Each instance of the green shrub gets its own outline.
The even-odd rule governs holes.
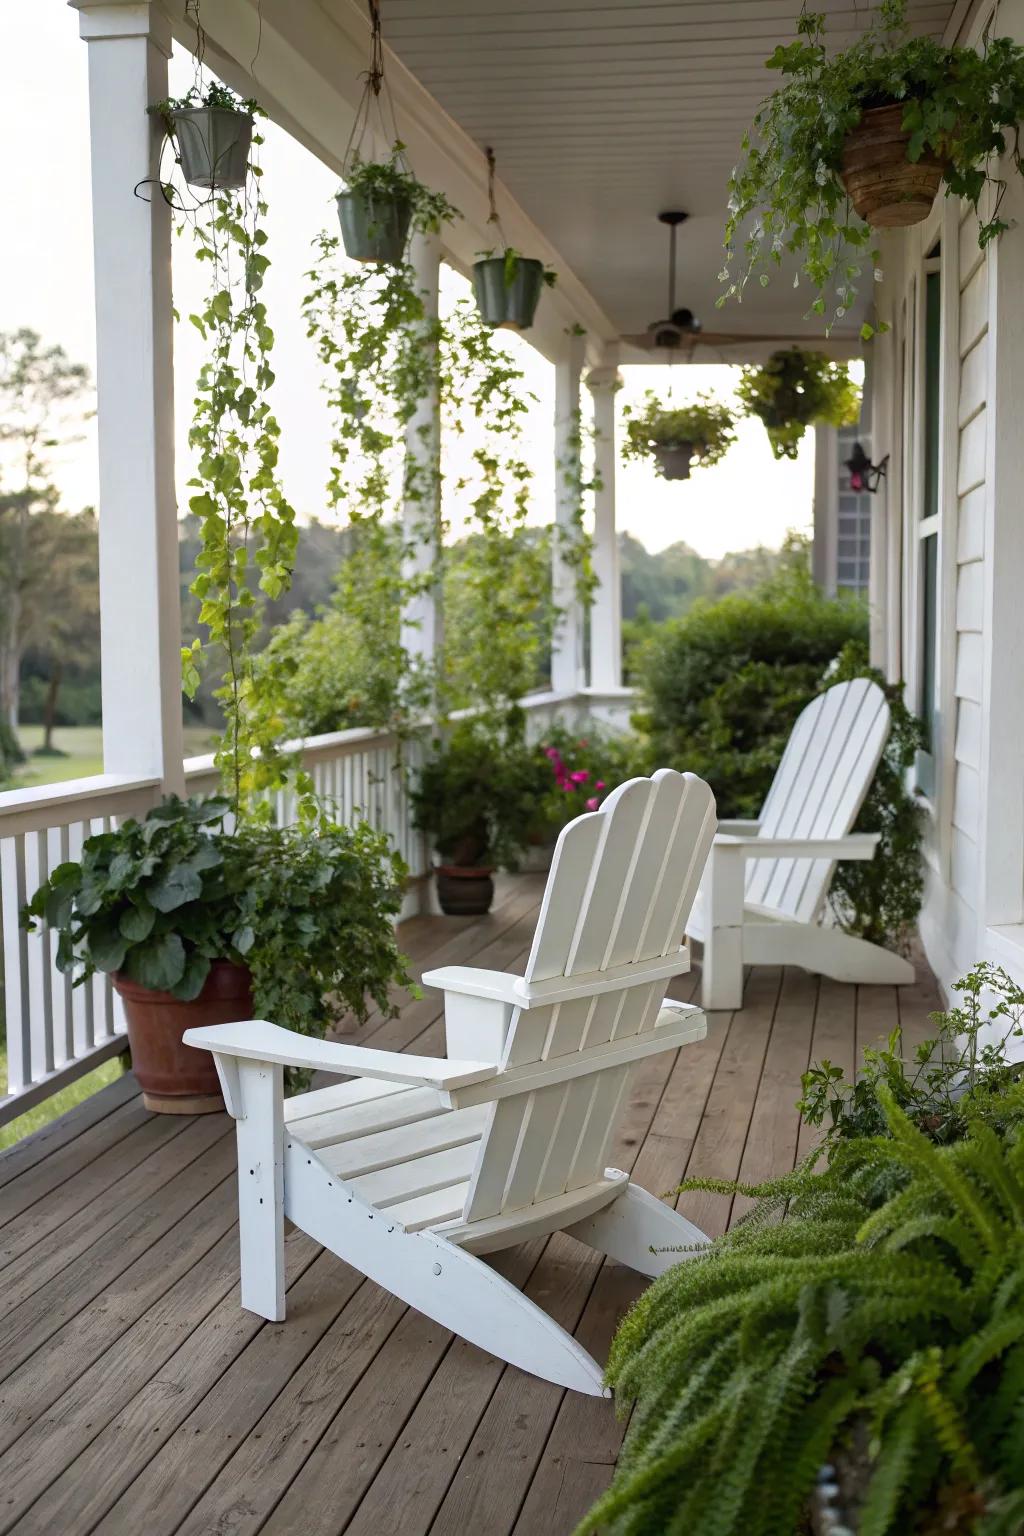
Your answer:
[[[953,1533],[1004,1536],[1021,1531],[1024,1516],[1024,1142],[1016,1133],[1004,1140],[980,1122],[961,1140],[939,1147],[909,1122],[886,1087],[876,1089],[886,1135],[840,1142],[822,1172],[805,1166],[781,1181],[743,1191],[762,1198],[751,1217],[706,1251],[670,1269],[646,1291],[617,1333],[607,1370],[622,1407],[636,1403],[614,1484],[578,1528],[623,1536],[788,1536],[801,1530],[819,1468],[829,1460],[855,1505],[858,1536]]]
[[[901,1029],[893,1031],[883,1048],[866,1048],[854,1082],[847,1081],[843,1070],[827,1059],[813,1065],[802,1077],[803,1097],[798,1107],[808,1124],[825,1127],[824,1143],[828,1149],[839,1141],[886,1133],[886,1124],[877,1093],[883,1086],[912,1123],[935,1141],[945,1143],[965,1137],[971,1125],[982,1121],[1001,1131],[1024,1122],[1024,1062],[1010,1060],[1011,1042],[1024,1038],[1024,990],[1000,967],[981,962],[952,987],[964,1000],[950,1011],[933,1013],[936,1035],[918,1044],[911,1064],[904,1059]]]
[[[548,727],[534,751],[536,773],[535,796],[536,808],[531,840],[543,843],[553,840],[567,823],[580,815],[597,809],[609,792],[643,770],[637,766],[638,743],[632,735],[609,728],[591,720],[579,723],[575,730],[558,723]]]
[[[526,743],[523,711],[513,708],[504,719],[484,718],[461,720],[443,737],[434,738],[430,755],[410,792],[415,826],[430,837],[434,848],[446,863],[464,867],[516,866],[533,830],[538,811],[536,754]]]
[[[753,591],[732,593],[715,602],[701,600],[682,618],[665,624],[636,657],[641,704],[635,723],[648,735],[650,764],[692,770],[712,784],[721,817],[750,817],[758,815],[796,717],[820,689],[822,675],[848,642],[867,639],[867,614],[858,600],[827,598],[815,587],[803,556],[797,549],[777,575]]]

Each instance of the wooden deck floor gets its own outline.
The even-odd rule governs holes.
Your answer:
[[[565,1536],[610,1478],[621,1432],[609,1403],[572,1395],[508,1368],[410,1311],[297,1232],[288,1237],[288,1322],[265,1324],[238,1308],[233,1135],[225,1115],[188,1120],[147,1115],[130,1075],[0,1157],[0,1532],[70,1536],[211,1536],[337,1536]],[[902,1021],[911,1041],[927,1034],[926,1015],[938,1003],[930,976],[911,989],[845,987],[789,970],[757,968],[750,974],[742,1011],[711,1016],[707,1041],[646,1065],[620,1130],[615,1160],[648,1189],[662,1194],[687,1174],[754,1179],[789,1168],[808,1141],[793,1107],[807,1062],[825,1056],[850,1068],[861,1049]],[[500,1255],[498,1265],[603,1359],[613,1328],[644,1282],[560,1235]],[[418,918],[404,926],[404,946],[418,965],[466,962],[513,970],[523,962],[533,928],[542,882],[523,876],[506,883],[486,920]],[[430,993],[390,1021],[375,1020],[360,1037],[380,1047],[441,1051],[439,998]],[[679,1208],[712,1234],[722,1231],[733,1214],[725,1197],[685,1197]],[[685,1000],[696,993],[695,974],[673,988]]]

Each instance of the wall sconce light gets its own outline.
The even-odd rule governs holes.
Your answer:
[[[854,445],[850,458],[844,462],[849,474],[850,490],[856,492],[868,492],[874,494],[877,490],[880,479],[885,476],[889,458],[887,454],[878,465],[873,464],[858,440]]]

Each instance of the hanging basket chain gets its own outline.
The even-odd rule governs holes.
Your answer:
[[[501,242],[503,250],[507,250],[507,241],[497,208],[496,197],[496,158],[495,151],[491,146],[487,146],[485,150],[488,170],[488,196],[489,212],[487,221],[488,225],[493,225]]]
[[[370,61],[367,71],[362,75],[363,89],[343,158],[343,175],[348,172],[354,161],[360,160],[363,141],[370,130],[372,117],[375,110],[384,142],[394,147],[400,144],[395,107],[385,75],[381,15],[381,0],[368,0],[371,29]],[[407,158],[402,150],[395,150],[395,158],[406,170],[410,170]]]

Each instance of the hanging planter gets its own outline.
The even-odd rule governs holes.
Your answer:
[[[930,150],[922,150],[915,161],[910,158],[911,132],[902,126],[907,105],[895,102],[866,109],[857,126],[845,139],[841,157],[841,179],[857,213],[871,228],[901,228],[919,223],[929,215],[949,161]]]
[[[627,421],[623,453],[623,458],[637,460],[652,459],[660,476],[668,481],[689,479],[692,467],[709,467],[719,462],[735,441],[735,414],[730,407],[706,392],[699,393],[692,404],[674,408],[662,405],[652,392],[647,392],[642,410],[635,412],[628,406],[623,409]]]
[[[490,327],[526,331],[532,326],[544,285],[553,286],[557,275],[536,259],[522,257],[510,247],[501,255],[486,255],[475,262],[473,269],[474,294],[481,317]]]
[[[210,192],[241,190],[246,184],[253,133],[255,102],[244,101],[227,87],[215,82],[203,93],[194,87],[184,98],[165,101],[157,108],[174,142],[177,157],[186,181],[191,187]]]
[[[965,200],[978,216],[981,247],[1008,227],[999,212],[1006,184],[998,159],[1001,154],[1019,175],[1024,169],[1017,130],[1024,113],[1024,49],[1007,37],[986,35],[978,48],[946,47],[932,38],[907,34],[904,0],[890,0],[873,11],[872,22],[850,47],[836,52],[827,49],[821,12],[802,12],[795,41],[779,45],[766,63],[785,77],[758,111],[730,181],[725,263],[720,276],[726,297],[740,297],[752,275],[765,285],[783,264],[783,252],[792,252],[814,295],[810,310],[832,323],[847,317],[862,283],[880,275],[875,229],[907,227],[926,218],[941,185],[952,198]],[[874,328],[865,321],[860,334],[868,339]]]
[[[493,148],[486,149],[488,172],[489,224],[493,225],[502,242],[502,252],[489,251],[481,253],[473,268],[474,295],[481,318],[490,327],[523,332],[531,328],[544,286],[553,287],[557,281],[557,273],[537,259],[523,256],[505,242],[496,205],[496,161]]]
[[[336,196],[341,232],[346,255],[356,261],[397,267],[404,263],[410,232],[439,232],[442,224],[458,215],[444,194],[432,192],[413,175],[405,159],[403,145],[397,140],[387,161],[366,162],[353,152],[346,175],[346,186]]]
[[[335,196],[346,255],[355,261],[399,266],[404,260],[413,214],[413,202],[402,192],[390,193],[369,189],[341,191]]]
[[[793,347],[773,354],[762,367],[744,367],[736,392],[747,413],[758,417],[764,423],[775,459],[796,459],[800,442],[809,424],[840,427],[854,423],[859,417],[860,393],[845,364],[833,362],[822,354]]]

